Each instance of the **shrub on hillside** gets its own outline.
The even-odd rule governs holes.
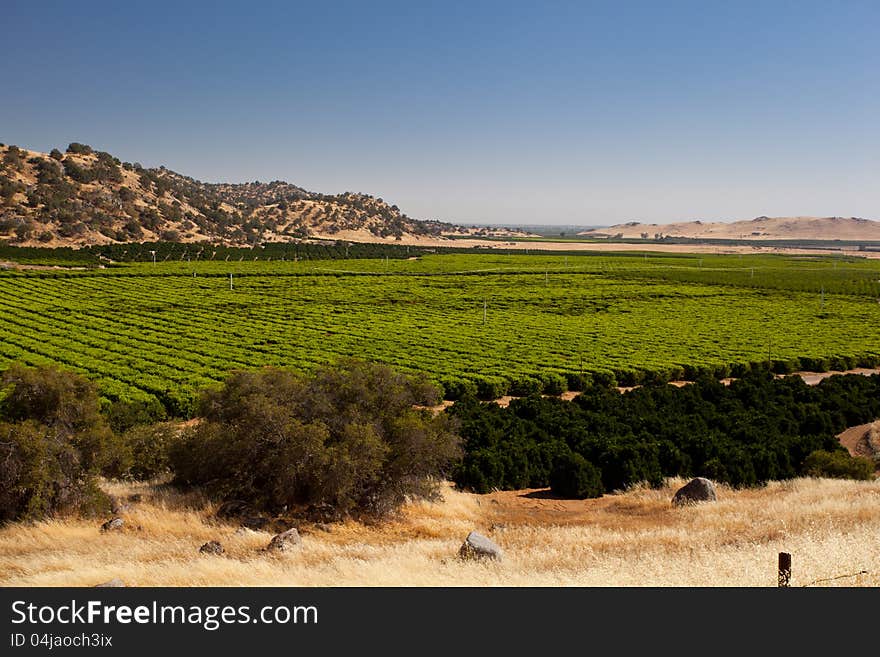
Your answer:
[[[23,152],[16,146],[10,145],[3,157],[2,162],[4,166],[20,171],[23,167]]]
[[[122,440],[131,455],[130,464],[123,473],[126,478],[141,480],[151,479],[167,474],[170,469],[169,452],[174,441],[178,439],[182,429],[176,423],[168,422],[163,422],[150,425],[141,425],[133,427],[123,435]]]
[[[56,430],[32,421],[15,423],[0,422],[0,523],[15,520],[37,520],[54,514],[75,511],[83,513],[106,511],[110,501],[98,488],[95,478],[83,468],[81,455],[68,438]]]
[[[107,498],[98,489],[96,477],[99,473],[116,475],[128,466],[128,455],[99,412],[98,396],[93,385],[78,375],[53,368],[29,368],[13,365],[0,376],[0,521],[40,518],[51,514],[75,511],[88,513],[108,507]]]
[[[870,459],[859,457],[854,457],[844,451],[837,451],[831,452],[822,450],[818,450],[813,452],[805,459],[803,469],[806,476],[818,477],[841,478],[861,480],[871,480],[874,475],[874,464]]]
[[[600,497],[603,493],[601,471],[579,454],[568,452],[558,458],[550,477],[550,486],[553,493],[560,497],[572,499],[580,499]]]
[[[85,155],[93,153],[93,149],[88,145],[76,142],[68,144],[67,153]]]
[[[146,425],[167,419],[167,413],[164,406],[156,399],[139,400],[117,400],[110,403],[105,412],[108,421],[112,429],[119,434],[139,425]]]
[[[233,373],[221,388],[204,392],[199,404],[200,424],[172,445],[170,460],[177,484],[204,486],[208,492],[222,499],[239,499],[271,512],[307,510],[310,506],[332,510],[337,517],[348,515],[380,517],[396,509],[409,497],[432,498],[448,463],[458,454],[458,440],[449,417],[415,409],[414,405],[432,405],[439,400],[438,391],[426,381],[396,373],[386,366],[349,361],[320,369],[313,377],[275,368]]]
[[[77,450],[83,469],[89,472],[99,472],[106,468],[112,469],[117,458],[118,442],[100,412],[99,398],[94,384],[78,374],[54,367],[28,368],[14,363],[0,377],[0,419],[10,422],[25,422],[30,420],[47,427],[70,442],[73,448]]]

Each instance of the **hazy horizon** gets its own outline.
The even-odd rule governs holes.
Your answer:
[[[880,5],[868,2],[629,3],[570,3],[476,2],[421,6],[401,2],[306,4],[270,1],[253,7],[208,3],[153,3],[149,9],[109,2],[38,4],[14,0],[6,6],[4,101],[0,106],[0,141],[42,151],[80,141],[129,161],[168,168],[207,182],[286,181],[322,193],[357,191],[386,199],[414,218],[476,224],[605,226],[625,222],[731,221],[764,216],[852,216],[880,219],[880,188],[874,179],[880,163],[880,80],[880,48],[875,37]]]

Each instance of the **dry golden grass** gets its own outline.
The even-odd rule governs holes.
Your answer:
[[[91,586],[118,576],[129,586],[503,586],[774,586],[777,552],[793,553],[793,586],[863,570],[869,573],[821,583],[830,586],[880,586],[880,482],[800,479],[742,492],[720,487],[718,503],[673,509],[669,501],[680,480],[658,490],[640,488],[596,500],[568,501],[549,499],[540,491],[502,492],[480,497],[447,489],[442,504],[419,503],[408,506],[400,519],[375,527],[349,522],[332,526],[328,532],[305,526],[301,551],[273,555],[262,551],[272,534],[237,530],[237,525],[218,522],[212,516],[213,508],[200,499],[145,485],[107,485],[115,495],[142,492],[144,500],[125,512],[126,528],[118,533],[101,533],[95,520],[64,520],[10,525],[0,530],[0,586]],[[506,551],[502,563],[461,562],[456,555],[463,539],[472,528],[491,536]],[[223,556],[199,555],[198,546],[212,538],[221,541],[227,551]]]

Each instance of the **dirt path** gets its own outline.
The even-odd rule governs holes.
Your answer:
[[[25,264],[9,261],[0,261],[0,269],[42,270],[86,270],[88,267],[80,266],[41,265],[31,264]]]
[[[832,371],[819,373],[813,372],[797,372],[791,375],[799,375],[809,385],[816,385],[822,380],[831,376],[842,374],[859,374],[865,376],[869,376],[880,373],[880,369],[858,368],[852,370],[842,371]]]
[[[816,385],[826,378],[836,375],[857,374],[865,376],[880,374],[880,369],[858,368],[844,371],[812,372],[799,372],[775,375],[777,379],[789,376],[799,376],[809,385]],[[518,397],[507,395],[493,401],[503,407],[509,406],[510,402]],[[558,396],[565,401],[571,401],[581,393],[576,391],[567,391]],[[668,385],[679,387],[690,385],[694,381],[677,380],[668,382]],[[619,386],[615,389],[622,393],[634,390],[643,386]],[[729,385],[737,379],[731,377],[719,380],[722,384]],[[451,402],[444,402],[444,404],[435,408],[440,411],[451,405]],[[547,398],[552,395],[542,395]]]
[[[816,385],[823,380],[831,376],[838,375],[854,374],[869,376],[880,373],[880,368],[873,369],[865,368],[857,368],[852,370],[842,371],[814,372],[797,372],[789,374],[777,374],[775,378],[783,378],[789,376],[799,376],[809,385]],[[455,402],[448,400],[444,400],[435,406],[416,406],[416,408],[428,410],[438,413],[452,406]],[[565,401],[571,401],[581,394],[579,391],[567,391],[558,396],[550,395],[541,395],[546,398],[556,397]],[[521,397],[506,395],[491,401],[502,407],[507,408],[513,400]],[[667,383],[676,387],[682,387],[692,384],[692,381],[678,380]],[[619,386],[615,389],[621,393],[632,391],[643,386]],[[724,385],[729,385],[737,379],[729,377],[719,381]]]

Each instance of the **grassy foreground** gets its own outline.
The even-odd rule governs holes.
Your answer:
[[[144,484],[107,484],[107,490],[120,497],[139,492],[144,498],[125,512],[126,528],[118,533],[100,533],[100,520],[64,520],[8,525],[0,530],[0,586],[92,586],[118,576],[129,586],[566,586],[775,586],[777,552],[793,553],[793,587],[866,570],[863,574],[816,583],[822,586],[880,586],[880,479],[869,482],[796,478],[755,489],[735,490],[721,486],[717,503],[688,508],[673,508],[669,501],[682,480],[671,480],[661,489],[636,488],[628,492],[585,501],[553,500],[542,491],[508,491],[479,496],[445,489],[443,503],[408,505],[399,520],[373,527],[351,522],[325,527],[302,526],[303,546],[298,552],[278,554],[261,552],[273,534],[239,529],[212,518],[214,507],[195,497]],[[456,555],[462,540],[473,529],[492,537],[506,552],[502,563],[461,562]],[[227,551],[222,557],[198,554],[200,544],[218,539]]]

